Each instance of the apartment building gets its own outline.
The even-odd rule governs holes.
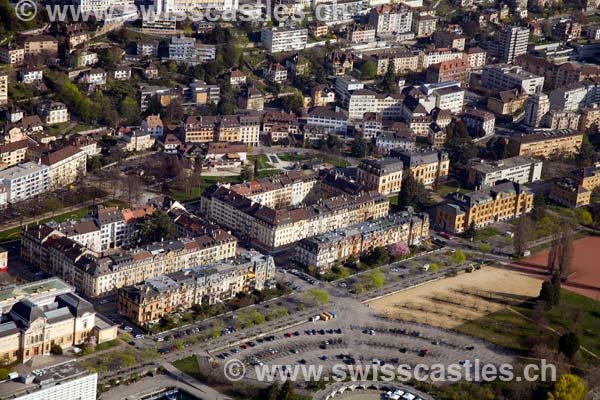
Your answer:
[[[503,62],[512,63],[517,56],[527,53],[527,47],[529,39],[529,29],[524,27],[511,26],[507,26],[501,30],[498,38],[497,45],[494,49],[494,55],[498,57]]]
[[[17,45],[13,44],[9,44],[4,46],[0,47],[0,62],[4,64],[15,65],[23,64],[25,56],[25,50],[21,47]]]
[[[360,0],[341,0],[343,1],[325,2],[321,2],[317,5],[320,21],[327,23],[333,23],[350,22],[357,16],[363,14],[366,6],[364,1]],[[315,6],[315,12],[317,9]]]
[[[570,129],[577,130],[579,127],[580,114],[576,112],[572,111],[566,111],[553,109],[548,112],[542,117],[541,126],[544,128],[553,129],[551,130]]]
[[[595,165],[575,171],[571,176],[561,178],[552,183],[549,194],[550,199],[570,208],[576,208],[588,205],[591,201],[591,196],[594,190],[600,186],[600,163],[596,163]]]
[[[334,90],[339,97],[342,103],[347,103],[349,100],[352,92],[355,91],[364,89],[364,83],[352,77],[348,76],[337,76],[335,81]]]
[[[505,64],[494,64],[483,67],[482,80],[482,86],[497,91],[502,91],[517,88],[529,95],[540,94],[544,85],[544,77],[535,75],[522,69],[522,67]]]
[[[409,128],[404,125],[403,127],[397,127],[395,130],[394,127],[382,131],[375,139],[375,147],[384,153],[387,153],[393,149],[401,149],[409,151],[415,150],[416,146],[416,140],[415,136]]]
[[[387,72],[390,62],[392,63],[393,69],[396,74],[403,74],[403,73],[420,71],[420,62],[419,53],[406,48],[399,48],[401,49],[387,50],[380,50],[365,52],[365,56],[369,56],[373,62],[377,65],[377,75],[382,76]]]
[[[300,205],[296,208],[276,209],[263,205],[224,186],[214,185],[203,193],[201,201],[201,213],[210,219],[234,231],[246,240],[266,249],[274,249],[289,245],[301,239],[375,218],[385,217],[389,211],[389,202],[384,196],[375,191],[366,192],[355,195],[343,194],[331,198],[323,199],[312,205]]]
[[[376,113],[366,113],[363,115],[362,128],[362,135],[363,139],[371,140],[377,137],[382,131],[383,126],[383,122],[380,114]]]
[[[153,137],[157,139],[162,137],[164,133],[164,129],[163,122],[160,115],[149,115],[144,119],[142,121],[141,126],[142,130],[148,133]]]
[[[433,42],[436,48],[446,48],[459,50],[464,52],[466,41],[466,36],[457,33],[446,31],[438,31],[433,34]]]
[[[510,138],[510,144],[513,154],[544,158],[561,155],[564,156],[572,156],[578,154],[580,150],[583,138],[583,133],[569,129],[562,130],[535,132],[531,134],[516,135]]]
[[[475,109],[466,112],[462,117],[463,122],[471,135],[475,137],[486,137],[494,134],[495,126],[495,117],[493,113],[483,110]]]
[[[48,56],[52,57],[56,57],[58,53],[58,41],[55,37],[48,35],[39,35],[37,36],[26,36],[21,40],[21,44],[24,50],[25,56],[33,56],[42,54]]]
[[[257,143],[257,132],[260,128],[260,121],[258,116],[248,115],[226,115],[224,116],[188,116],[184,123],[183,130],[185,142],[198,143],[203,143],[216,141],[227,142],[243,142],[249,144]]]
[[[86,175],[86,170],[87,154],[75,146],[69,145],[61,149],[44,155],[40,159],[41,164],[49,167],[50,185],[51,191],[68,185],[74,182],[79,178]]]
[[[286,81],[288,77],[287,69],[283,67],[280,63],[271,63],[263,68],[262,73],[264,78],[268,81],[274,83],[282,83]]]
[[[70,121],[70,115],[68,110],[65,104],[61,102],[51,101],[46,101],[39,104],[37,108],[37,112],[40,117],[44,123],[49,125],[62,123]]]
[[[462,58],[469,62],[472,69],[479,69],[485,66],[487,57],[487,51],[479,47],[470,47],[465,50]]]
[[[26,67],[18,70],[17,75],[17,80],[22,83],[29,84],[43,81],[43,69],[35,67]]]
[[[450,81],[454,81],[458,82],[463,86],[468,85],[470,74],[470,70],[471,68],[469,63],[463,59],[458,59],[456,60],[446,61],[436,64],[431,65],[427,70],[427,74],[426,81],[430,83],[440,83]]]
[[[369,24],[376,27],[377,35],[395,35],[401,33],[410,32],[412,29],[412,18],[413,16],[411,8],[404,4],[399,3],[397,4],[383,4],[371,9],[369,16]]]
[[[455,49],[441,48],[432,49],[419,52],[419,60],[420,70],[425,70],[432,65],[437,64],[443,62],[456,60],[464,58],[464,53]]]
[[[455,233],[463,233],[472,223],[477,229],[495,222],[511,219],[530,212],[533,207],[533,194],[527,187],[515,182],[505,182],[490,188],[486,188],[466,194],[456,193],[451,194],[448,202],[437,206],[435,210],[435,225],[445,231]]]
[[[530,96],[527,100],[523,122],[527,125],[534,127],[538,127],[542,124],[542,119],[547,112],[550,111],[550,101],[548,95],[544,93],[540,93],[535,95]]]
[[[240,293],[249,293],[262,290],[273,286],[275,281],[275,263],[271,256],[263,255],[255,251],[245,251],[240,256],[223,261],[200,266],[148,279],[142,283],[124,287],[119,289],[117,306],[119,313],[140,324],[146,326],[157,322],[164,316],[179,311],[186,311],[194,305],[213,305],[233,297]]]
[[[384,119],[399,118],[402,114],[403,97],[399,94],[395,93],[387,94],[380,94],[367,89],[361,89],[352,92],[349,99],[348,114],[350,119],[361,119],[365,113],[369,112],[380,113]]]
[[[0,383],[0,391],[5,399],[20,400],[34,400],[51,399],[74,400],[95,400],[97,395],[97,373],[91,372],[75,361],[68,362],[36,369],[36,375],[29,379],[10,380],[6,380]]]
[[[337,230],[301,240],[295,247],[295,260],[305,266],[314,266],[321,273],[327,272],[337,263],[341,263],[351,257],[358,257],[369,252],[378,247],[384,247],[401,241],[409,245],[418,245],[429,237],[429,216],[425,213],[402,212],[389,215],[383,218],[365,222]]]
[[[188,85],[191,93],[191,98],[193,102],[197,105],[204,105],[217,104],[220,100],[220,85],[209,85],[202,81],[195,80]]]
[[[586,80],[574,83],[552,90],[549,95],[551,108],[554,108],[566,111],[577,111],[581,108],[587,107],[599,101],[600,99],[600,85],[590,80]]]
[[[347,130],[348,114],[346,111],[333,109],[328,107],[316,107],[308,112],[307,119],[307,125],[312,126],[324,127],[328,133],[345,134]]]
[[[5,72],[0,72],[0,105],[3,105],[8,104],[8,91],[9,83],[8,76]]]
[[[361,162],[357,170],[357,181],[371,190],[375,190],[383,195],[389,196],[398,193],[401,189],[403,173],[403,162],[395,158],[387,157],[376,160],[372,160],[368,159]]]
[[[127,66],[117,66],[113,72],[113,77],[115,80],[119,80],[123,81],[128,80],[131,78],[131,67]]]
[[[0,171],[0,184],[6,191],[6,203],[15,203],[29,199],[50,190],[51,185],[49,167],[45,165],[41,165],[32,162],[28,162]]]
[[[449,158],[447,153],[443,151],[433,150],[416,151],[390,150],[390,156],[397,158],[402,161],[406,172],[411,174],[418,181],[426,186],[430,186],[437,180],[443,180],[449,175]]]
[[[261,42],[268,52],[272,54],[282,52],[303,50],[306,46],[308,35],[308,30],[300,27],[274,27],[261,30]]]
[[[580,110],[581,114],[579,130],[585,133],[594,133],[599,131],[600,125],[600,106],[597,104],[593,104],[592,106],[584,108]]]
[[[488,98],[487,105],[487,109],[498,115],[501,115],[514,118],[519,116],[518,112],[523,110],[528,98],[528,94],[518,89],[509,89],[493,94]]]
[[[14,297],[4,304],[0,326],[0,359],[8,363],[18,361],[24,363],[39,356],[49,356],[52,345],[58,345],[65,349],[87,342],[94,335],[99,343],[115,339],[117,335],[117,328],[97,317],[92,304],[75,294],[72,289],[59,279],[54,278],[46,280],[0,289],[0,298],[4,299]]]
[[[129,250],[121,250],[104,257],[47,225],[38,225],[25,229],[21,237],[21,256],[29,262],[52,274],[60,277],[76,288],[82,295],[93,297],[115,293],[120,287],[136,284],[152,277],[194,267],[203,264],[228,258],[235,256],[237,239],[216,226],[201,235],[191,238],[184,238],[167,242],[160,242]]]
[[[369,43],[375,41],[376,29],[373,25],[355,24],[347,30],[347,38],[350,42],[357,43]]]
[[[468,168],[468,183],[473,187],[481,187],[485,186],[490,187],[495,186],[498,182],[506,180],[522,184],[535,182],[541,179],[541,175],[543,162],[535,158],[527,156],[518,156],[495,161],[488,161],[481,159],[470,160]]]
[[[20,163],[24,162],[27,153],[28,145],[28,139],[25,139],[3,144],[0,144],[0,169],[7,168]]]
[[[413,29],[416,37],[419,38],[429,37],[436,32],[437,23],[438,19],[435,15],[427,14],[423,14],[419,13],[413,20]]]
[[[570,20],[561,20],[552,27],[552,32],[553,36],[559,40],[564,41],[568,41],[580,38],[582,31],[582,27],[581,23]]]
[[[168,44],[168,59],[187,65],[196,65],[216,59],[216,46],[214,45],[198,43],[195,38],[180,35],[171,37]]]

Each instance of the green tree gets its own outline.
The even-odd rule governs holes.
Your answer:
[[[355,137],[351,147],[351,153],[353,157],[358,158],[363,158],[367,156],[367,144],[361,134],[360,136]]]
[[[384,278],[382,272],[379,270],[374,270],[369,273],[368,276],[370,283],[373,287],[378,288],[382,287],[384,284]]]
[[[397,91],[396,76],[394,64],[393,59],[390,59],[387,70],[382,80],[382,90],[386,93],[398,92]]]
[[[453,164],[465,166],[469,160],[475,158],[478,152],[477,147],[467,130],[463,122],[458,120],[447,126],[446,130],[447,134],[447,138],[443,148],[448,152],[448,154],[451,164]]]
[[[474,221],[471,221],[466,231],[465,232],[465,237],[469,239],[474,239],[476,234],[476,229]]]
[[[162,240],[171,240],[175,238],[177,233],[175,226],[167,214],[162,211],[156,211],[151,215],[137,222],[136,223],[136,227],[137,239],[139,243],[147,243],[158,242]]]
[[[243,181],[248,181],[253,179],[254,174],[252,169],[249,165],[245,165],[242,169],[240,176],[240,177],[242,180]]]
[[[51,349],[50,350],[51,354],[56,355],[61,355],[63,354],[63,350],[61,346],[55,343],[51,345]]]
[[[126,124],[136,124],[140,119],[140,107],[136,99],[127,95],[121,102],[119,107],[120,113],[125,120]]]
[[[563,353],[566,357],[570,359],[576,354],[579,349],[580,344],[579,341],[579,337],[573,332],[569,332],[562,335],[559,339],[558,348],[559,352]]]
[[[374,79],[377,75],[377,66],[374,62],[370,60],[367,60],[362,62],[358,65],[358,69],[360,70],[363,79],[370,80]]]
[[[460,249],[456,249],[454,253],[452,254],[451,259],[454,264],[461,264],[466,262],[466,256],[462,250]]]
[[[577,161],[580,167],[585,167],[590,166],[594,162],[596,157],[596,153],[594,147],[589,140],[588,135],[584,134],[582,144],[579,153],[577,157]]]
[[[327,304],[330,300],[330,294],[326,291],[314,288],[308,291],[304,296],[305,300],[310,303],[315,305],[320,304],[318,305],[323,305]]]
[[[585,382],[579,377],[572,374],[561,374],[554,385],[553,391],[548,393],[548,400],[582,400],[585,398],[587,390],[586,391]]]
[[[286,380],[284,384],[282,386],[278,394],[277,399],[278,400],[295,400],[296,396],[295,397],[294,385],[292,381],[290,380]]]
[[[417,181],[411,173],[407,173],[402,183],[401,189],[398,198],[398,207],[404,207],[411,206],[417,208],[423,208],[429,206],[431,203],[431,198],[429,193],[421,182]]]
[[[554,303],[554,287],[551,281],[544,281],[542,284],[540,292],[538,299],[545,302],[547,307],[547,308],[551,308]]]
[[[591,212],[585,209],[581,208],[577,210],[577,215],[579,223],[583,225],[591,225],[593,221],[593,218]]]
[[[304,99],[301,93],[295,91],[293,95],[287,96],[281,98],[281,105],[283,109],[287,112],[292,112],[297,115],[301,115],[304,105]]]
[[[553,304],[556,305],[560,304],[561,292],[561,278],[559,272],[554,272],[551,278],[551,279],[553,290]]]
[[[513,244],[515,251],[516,256],[519,257],[523,255],[525,251],[527,251],[529,247],[529,243],[531,236],[531,227],[530,220],[528,216],[524,215],[519,220],[516,231],[513,238]]]

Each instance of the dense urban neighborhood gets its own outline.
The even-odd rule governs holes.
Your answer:
[[[434,400],[583,400],[600,398],[600,113],[600,0],[274,0],[264,3],[251,0],[106,0],[100,1],[0,0],[0,399],[29,400],[305,400]]]

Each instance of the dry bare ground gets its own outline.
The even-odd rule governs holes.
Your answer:
[[[469,321],[478,319],[485,315],[499,310],[512,304],[517,304],[527,299],[538,295],[541,287],[541,279],[520,272],[487,266],[472,273],[466,273],[401,292],[370,302],[371,308],[377,312],[393,318],[419,322],[450,329]]]

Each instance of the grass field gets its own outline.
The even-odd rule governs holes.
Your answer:
[[[192,356],[174,361],[172,364],[178,369],[184,373],[188,375],[197,379],[202,379],[198,362],[196,356],[192,354]]]
[[[173,198],[178,201],[187,201],[193,199],[199,198],[206,189],[210,186],[216,183],[237,183],[241,182],[240,177],[238,176],[202,176],[200,185],[194,188],[188,193],[182,191],[178,191],[173,194]]]
[[[468,193],[472,191],[472,190],[464,188],[460,188],[456,181],[452,181],[443,184],[439,187],[437,191],[436,191],[439,196],[444,197],[453,192]]]

